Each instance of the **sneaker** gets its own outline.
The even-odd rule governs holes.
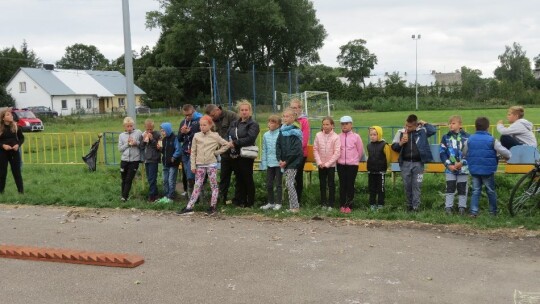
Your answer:
[[[206,214],[206,215],[211,216],[211,215],[215,215],[217,211],[216,212],[216,207],[214,206],[210,206],[207,211]]]
[[[377,205],[377,209],[380,210],[384,208],[384,205]]]
[[[264,210],[273,209],[275,206],[275,204],[268,203],[265,205],[260,207],[260,209]]]
[[[327,211],[332,211],[333,209],[333,208],[329,206],[328,208],[327,206]]]
[[[345,209],[346,211],[345,207],[340,207],[340,212],[342,213],[346,213],[346,212]]]
[[[125,202],[129,199],[122,197],[119,199],[123,202]]]
[[[377,211],[377,206],[375,205],[370,205],[370,210],[373,212]]]
[[[165,197],[161,198],[161,199],[157,201],[157,203],[168,204],[172,203],[173,202],[170,198],[166,197]]]
[[[469,217],[472,218],[477,218],[477,214],[470,214]]]
[[[464,214],[465,216],[466,209],[465,207],[459,207],[459,215],[463,216]]]
[[[351,208],[349,207],[345,207],[344,212],[344,213],[348,214],[352,212]]]
[[[191,208],[187,209],[189,208],[186,207],[182,209],[177,211],[176,213],[180,215],[190,215],[194,213],[193,209]]]
[[[180,195],[183,197],[187,197],[187,195],[188,195],[186,191],[182,192]]]
[[[276,211],[281,209],[282,205],[280,204],[275,204],[275,207],[274,205],[273,210],[277,210]]]
[[[452,208],[450,207],[446,207],[445,209],[445,213],[448,215],[452,215]]]
[[[297,213],[301,210],[298,208],[291,208],[286,210],[288,211],[287,212],[293,213]]]

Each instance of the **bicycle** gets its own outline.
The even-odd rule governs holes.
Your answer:
[[[520,178],[513,188],[510,196],[508,208],[511,216],[522,215],[532,215],[540,211],[540,160],[536,160],[533,169]]]

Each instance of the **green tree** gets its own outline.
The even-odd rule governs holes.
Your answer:
[[[32,50],[29,49],[26,41],[24,41],[19,51],[15,47],[5,48],[0,51],[0,85],[5,85],[17,71],[21,67],[38,67],[41,65],[41,61]]]
[[[92,45],[78,44],[74,44],[74,45],[66,47],[66,51],[64,55],[60,60],[55,63],[58,68],[69,69],[92,70],[106,70],[109,65],[109,61],[105,57],[96,47]]]
[[[484,80],[480,77],[483,73],[477,69],[473,69],[463,66],[461,69],[461,77],[462,81],[461,88],[461,93],[462,97],[467,98],[479,98],[481,94],[485,91],[486,84]]]
[[[11,95],[7,92],[5,86],[1,85],[0,86],[0,107],[11,107],[15,106],[15,101]]]
[[[540,54],[534,58],[534,61],[535,69],[540,69]]]
[[[137,84],[147,93],[148,99],[144,102],[151,107],[175,107],[180,106],[184,97],[183,87],[185,84],[180,70],[172,67],[162,67],[158,68],[154,67],[148,67],[144,74],[139,77]]]
[[[406,80],[402,79],[398,72],[394,72],[388,76],[384,81],[385,86],[385,91],[387,96],[404,96],[408,95],[409,91],[406,84]]]
[[[502,55],[498,55],[501,65],[495,69],[494,74],[496,78],[501,81],[516,82],[521,82],[524,87],[532,87],[534,84],[534,77],[531,68],[531,63],[525,52],[519,43],[514,42],[512,47],[508,46],[505,46],[505,51]]]
[[[372,53],[365,47],[366,41],[362,39],[356,39],[340,47],[341,52],[337,57],[339,64],[346,69],[345,75],[351,83],[362,84],[365,89],[365,85],[364,78],[369,77],[370,73],[378,62],[376,55]]]

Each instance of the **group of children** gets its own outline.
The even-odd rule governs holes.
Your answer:
[[[522,107],[510,107],[507,117],[511,125],[506,129],[500,121],[497,126],[499,132],[505,136],[504,143],[510,143],[506,147],[488,133],[489,121],[486,117],[478,117],[475,122],[476,133],[470,135],[462,129],[461,116],[451,116],[448,122],[449,132],[442,137],[439,150],[441,161],[445,165],[446,187],[445,212],[452,215],[456,191],[458,198],[458,214],[465,214],[467,206],[468,175],[472,175],[472,192],[469,215],[476,217],[479,211],[478,205],[482,187],[485,186],[489,203],[489,213],[497,215],[497,198],[495,190],[494,178],[499,158],[510,158],[510,145],[525,144],[536,146],[536,140],[532,131],[532,124],[523,118],[524,112]],[[383,138],[383,129],[379,126],[369,127],[369,142],[367,146],[367,161],[369,200],[370,209],[374,211],[383,208],[385,203],[385,178],[390,159],[390,149],[399,153],[399,163],[407,201],[407,211],[419,211],[424,165],[432,160],[432,154],[428,140],[437,130],[434,126],[421,120],[416,115],[412,114],[407,117],[404,129],[399,129],[390,145]],[[353,131],[353,119],[349,116],[344,116],[340,119],[341,133],[336,134],[334,120],[330,117],[323,118],[321,131],[316,134],[313,146],[314,158],[318,168],[320,185],[320,202],[323,209],[330,210],[335,207],[336,197],[335,171],[339,179],[339,210],[343,213],[351,213],[355,192],[355,181],[360,161],[364,159],[364,148],[361,136]],[[164,196],[159,202],[170,202],[174,195],[177,170],[182,154],[179,143],[170,123],[161,123],[160,132],[154,131],[154,122],[150,119],[145,120],[145,133],[133,129],[133,120],[128,117],[124,121],[125,132],[119,136],[119,149],[122,153],[121,165],[122,179],[122,200],[127,200],[133,178],[138,168],[142,152],[150,188],[149,200],[156,201],[158,193],[156,183],[158,163],[162,162],[164,181]],[[296,110],[287,107],[281,117],[272,114],[268,119],[268,130],[263,136],[262,146],[261,169],[266,171],[267,201],[262,210],[278,210],[282,208],[282,180],[284,176],[289,200],[289,211],[298,213],[300,206],[295,181],[304,158],[303,135]],[[199,119],[200,132],[196,133],[190,145],[190,171],[196,175],[196,181],[188,203],[181,214],[191,214],[206,176],[210,182],[212,195],[208,214],[215,213],[219,192],[217,180],[218,156],[234,146],[211,130],[214,123],[210,116],[206,115]]]

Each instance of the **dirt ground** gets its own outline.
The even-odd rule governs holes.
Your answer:
[[[465,226],[445,226],[406,222],[357,221],[321,218],[277,220],[259,216],[237,217],[222,216],[208,217],[201,214],[183,217],[171,213],[72,208],[0,205],[0,244],[47,247],[94,251],[138,254],[145,258],[145,264],[131,269],[4,259],[0,259],[0,303],[394,303],[540,303],[540,232],[521,229],[475,230]]]

